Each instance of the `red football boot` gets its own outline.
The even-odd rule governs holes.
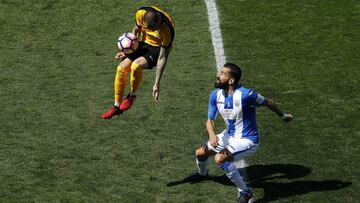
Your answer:
[[[134,99],[135,101],[136,95],[132,95],[128,94],[125,99],[120,106],[120,110],[123,111],[127,110],[132,106]]]
[[[116,115],[122,114],[123,111],[119,109],[119,107],[114,106],[111,108],[101,116],[103,117],[101,118],[105,119],[109,119]]]

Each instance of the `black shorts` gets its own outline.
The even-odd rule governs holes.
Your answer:
[[[126,57],[132,60],[133,61],[142,56],[145,58],[148,64],[148,68],[151,69],[155,66],[156,66],[160,51],[160,48],[162,47],[155,47],[141,41],[140,43],[139,41],[139,45],[137,49],[134,53],[126,55]]]

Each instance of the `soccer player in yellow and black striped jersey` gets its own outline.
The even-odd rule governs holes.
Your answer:
[[[174,29],[174,22],[171,16],[167,13],[159,8],[154,6],[142,7],[138,9],[135,15],[135,24],[133,31],[138,37],[140,40],[138,49],[134,53],[127,55],[122,52],[118,53],[115,57],[117,59],[122,59],[122,61],[117,68],[117,70],[114,84],[115,100],[114,106],[102,115],[102,118],[109,119],[115,115],[119,115],[124,111],[130,108],[134,100],[142,78],[142,69],[150,69],[156,66],[156,75],[153,90],[153,96],[155,101],[159,100],[160,80],[163,72],[171,49],[175,34]],[[127,82],[127,75],[130,71],[130,92],[123,102],[123,97]]]

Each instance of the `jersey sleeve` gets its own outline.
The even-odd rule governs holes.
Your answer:
[[[258,106],[256,107],[264,105],[267,101],[267,98],[261,95],[255,91],[253,90],[249,90],[247,97],[248,99],[249,104],[253,106]]]
[[[143,22],[144,16],[146,12],[147,11],[143,10],[139,9],[139,11],[138,9],[135,15],[135,22],[138,27],[142,27],[143,26]]]
[[[215,120],[216,116],[216,115],[218,111],[216,103],[217,95],[217,91],[215,90],[211,93],[209,101],[208,114],[208,119],[211,120]]]
[[[171,46],[172,41],[172,37],[173,37],[170,30],[168,29],[163,29],[161,33],[162,37],[162,42],[161,46],[167,48]]]

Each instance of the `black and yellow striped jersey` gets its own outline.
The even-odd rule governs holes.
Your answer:
[[[170,48],[172,44],[175,34],[174,28],[175,26],[174,22],[172,18],[169,14],[157,7],[153,6],[149,7],[142,7],[138,9],[135,15],[136,25],[141,28],[142,32],[142,38],[144,42],[151,45],[156,47],[161,46],[166,48]],[[155,10],[161,14],[162,18],[162,22],[159,29],[154,31],[147,28],[144,24],[144,16],[146,12],[151,10]]]

